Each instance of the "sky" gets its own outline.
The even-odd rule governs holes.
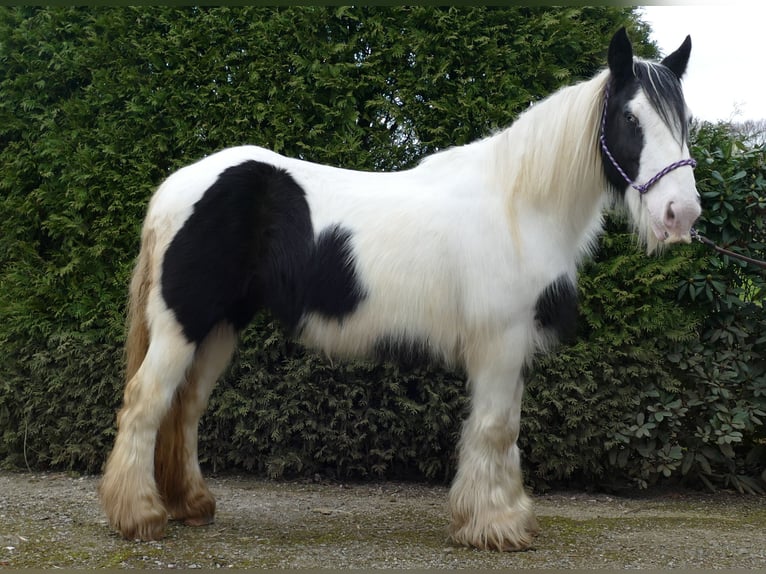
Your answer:
[[[680,46],[687,34],[693,39],[690,61],[683,83],[687,103],[695,117],[708,121],[729,120],[740,121],[766,119],[766,28],[766,3],[762,0],[744,1],[730,0],[726,3],[698,3],[694,5],[646,6],[642,8],[643,18],[653,29],[652,39],[656,41],[663,55],[669,54]]]

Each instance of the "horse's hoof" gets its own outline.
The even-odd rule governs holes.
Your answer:
[[[498,513],[481,521],[477,520],[471,520],[460,523],[453,520],[450,530],[450,536],[456,544],[484,550],[507,552],[523,551],[529,549],[539,531],[537,520],[532,512],[510,512]]]
[[[193,527],[204,526],[214,523],[214,515],[209,516],[191,517],[183,520],[184,525]]]
[[[216,509],[216,502],[214,497],[207,487],[203,485],[197,489],[195,493],[187,493],[185,500],[171,505],[170,512],[173,519],[179,521],[188,526],[201,526],[208,525],[214,522],[214,517]]]
[[[145,515],[139,516],[135,515],[123,517],[115,521],[110,521],[115,529],[127,540],[155,541],[164,538],[168,521],[168,515],[163,509],[160,511],[153,511],[150,516]]]

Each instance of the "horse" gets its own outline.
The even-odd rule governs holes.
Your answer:
[[[141,233],[141,246],[129,287],[125,398],[117,417],[118,432],[99,487],[100,500],[112,528],[128,539],[154,540],[163,537],[169,517],[194,526],[213,522],[216,503],[202,476],[197,455],[197,427],[215,382],[230,362],[239,333],[260,310],[268,310],[303,344],[333,357],[382,357],[393,349],[426,350],[432,359],[464,369],[472,402],[458,445],[458,467],[449,494],[450,536],[457,545],[502,551],[528,549],[538,531],[532,500],[524,488],[518,446],[524,371],[536,353],[549,351],[571,328],[577,313],[576,273],[579,262],[593,251],[608,202],[623,204],[648,255],[677,242],[690,242],[690,231],[701,210],[688,145],[688,113],[681,86],[691,50],[691,37],[659,63],[636,58],[624,27],[611,37],[605,67],[588,80],[565,87],[525,110],[511,126],[470,144],[441,150],[410,169],[387,173],[352,171],[291,158],[251,145],[221,150],[171,174],[157,189],[149,203]]]

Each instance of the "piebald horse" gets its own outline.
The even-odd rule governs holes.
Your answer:
[[[268,310],[305,345],[335,357],[386,357],[392,350],[425,349],[432,358],[466,371],[472,402],[459,445],[459,466],[450,491],[451,537],[458,544],[485,549],[520,550],[529,546],[538,530],[531,501],[523,485],[518,444],[525,363],[569,331],[576,316],[576,266],[594,247],[606,202],[615,197],[625,205],[637,234],[651,252],[666,244],[690,241],[690,229],[701,212],[687,141],[687,110],[680,83],[690,56],[690,38],[658,64],[636,58],[624,28],[611,39],[606,68],[587,81],[560,90],[526,110],[510,127],[477,142],[436,153],[412,169],[390,173],[366,173],[309,163],[249,145],[222,150],[170,175],[151,198],[142,231],[140,251],[131,282],[127,342],[127,380],[116,440],[100,485],[100,498],[111,526],[128,539],[162,538],[169,517],[196,526],[212,522],[216,503],[202,476],[197,457],[197,428],[214,384],[229,363],[240,332],[259,310]]]

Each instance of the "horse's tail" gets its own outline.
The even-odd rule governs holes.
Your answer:
[[[146,355],[149,344],[149,333],[147,317],[147,302],[153,283],[151,264],[155,243],[155,236],[153,232],[145,232],[142,236],[140,252],[133,272],[129,290],[129,298],[127,316],[127,334],[125,347],[126,369],[126,383],[131,380],[140,367]]]

